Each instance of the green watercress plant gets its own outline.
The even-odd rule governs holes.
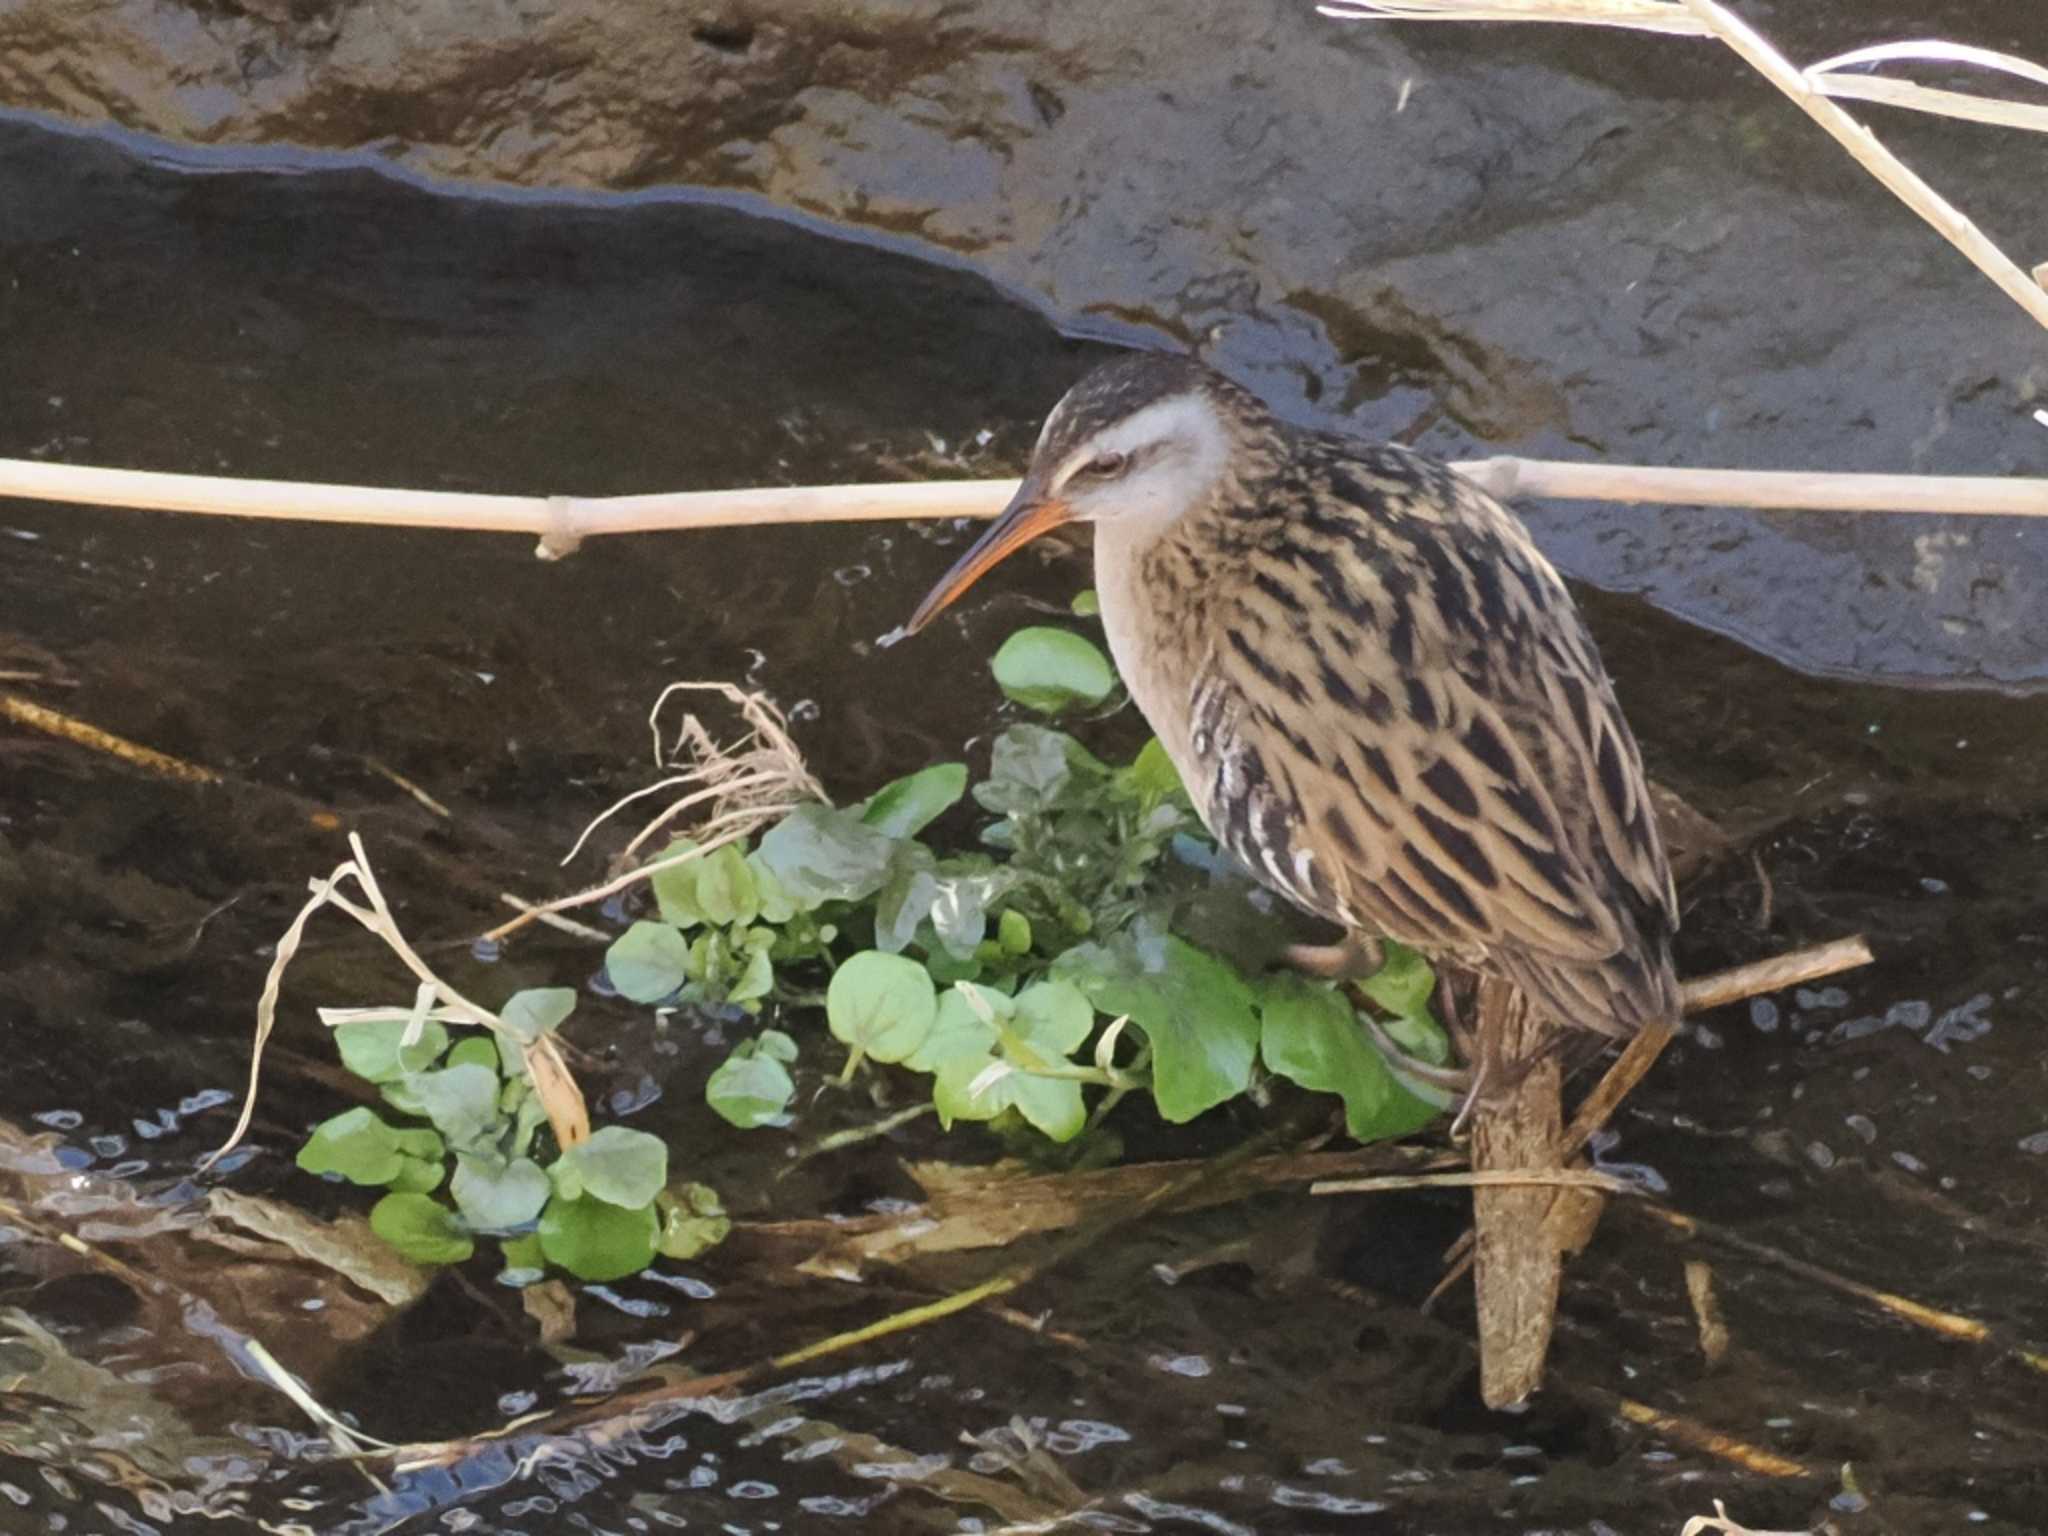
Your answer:
[[[409,1123],[395,1124],[367,1105],[350,1109],[317,1125],[296,1157],[303,1170],[389,1191],[370,1210],[371,1229],[408,1259],[430,1266],[469,1259],[479,1237],[499,1237],[505,1249],[507,1275],[538,1280],[549,1262],[587,1281],[631,1275],[683,1241],[668,1242],[667,1207],[703,1198],[669,1193],[667,1144],[647,1132],[618,1125],[602,1126],[581,1144],[548,1158],[539,1143],[547,1117],[526,1073],[521,1047],[558,1028],[575,1007],[575,992],[552,987],[515,993],[500,1012],[505,1034],[452,1037],[444,1022],[430,1016],[416,1022],[407,1010],[369,1011],[335,1024],[333,1032],[344,1066],[377,1087],[386,1107]],[[688,1234],[690,1251],[702,1251],[702,1222]]]

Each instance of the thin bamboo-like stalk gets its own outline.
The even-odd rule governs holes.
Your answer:
[[[152,510],[412,528],[520,533],[540,539],[544,556],[566,555],[583,539],[601,535],[828,522],[994,517],[1017,489],[1014,479],[751,488],[595,498],[511,496],[259,480],[97,468],[0,459],[0,496]],[[1457,462],[1452,466],[1499,496],[1794,510],[2048,517],[2048,479],[1745,470],[1594,464],[1503,456]]]

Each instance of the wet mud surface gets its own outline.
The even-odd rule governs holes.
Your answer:
[[[1416,1314],[1463,1219],[1449,1196],[1277,1197],[1136,1223],[1012,1299],[714,1402],[650,1401],[629,1421],[508,1437],[373,1486],[257,1374],[239,1340],[252,1334],[369,1434],[436,1442],[548,1410],[558,1430],[607,1389],[729,1370],[984,1277],[1008,1256],[968,1254],[846,1284],[809,1278],[764,1234],[577,1298],[575,1334],[551,1347],[488,1273],[443,1278],[405,1310],[259,1250],[203,1197],[217,1185],[333,1214],[363,1203],[290,1167],[303,1128],[346,1104],[312,1008],[403,998],[406,979],[352,928],[319,924],[294,972],[250,1150],[202,1179],[193,1169],[231,1124],[270,946],[357,829],[422,951],[480,997],[590,977],[598,951],[549,934],[486,966],[469,952],[507,890],[538,897],[595,871],[554,867],[588,817],[648,777],[646,706],[676,676],[746,680],[787,704],[814,769],[842,799],[985,737],[1004,713],[982,661],[1017,620],[1086,582],[1072,556],[1024,566],[914,647],[874,647],[959,547],[962,529],[881,526],[603,542],[547,567],[519,539],[347,532],[0,503],[0,687],[221,772],[210,790],[160,782],[12,726],[0,727],[0,1387],[0,1530],[950,1530],[1672,1532],[1720,1499],[1753,1527],[1853,1531],[2048,1530],[2048,1377],[2017,1352],[2046,1348],[2048,797],[2040,705],[2002,693],[1817,679],[1633,597],[1589,593],[1592,617],[1655,772],[1731,833],[1736,849],[1686,891],[1685,971],[1863,930],[1877,967],[1706,1017],[1645,1086],[1601,1155],[1716,1231],[1688,1242],[1620,1206],[1568,1272],[1552,1388],[1522,1415],[1478,1409],[1469,1299]],[[1635,45],[1351,32],[1253,7],[1233,48],[1194,38],[1128,58],[1076,7],[1013,39],[973,6],[948,11],[961,46],[892,78],[871,35],[758,120],[728,101],[662,133],[755,146],[727,159],[490,164],[463,121],[403,121],[411,169],[530,182],[708,182],[932,242],[1014,286],[728,206],[456,198],[357,170],[201,173],[30,124],[0,129],[0,453],[84,462],[476,489],[604,491],[1013,471],[1050,400],[1106,346],[1054,328],[1144,324],[1189,336],[1297,408],[1460,453],[1472,445],[1704,462],[2029,471],[2024,379],[2040,347],[1990,294],[1820,155],[1766,156],[1786,117],[1690,52],[1646,82]],[[2036,576],[2020,530],[1540,507],[1530,520],[1566,565],[1823,669],[2026,682],[2045,670],[2020,597]],[[937,1149],[916,1132],[772,1177],[796,1144],[877,1112],[828,1095],[788,1133],[715,1129],[699,1095],[730,1040],[717,1020],[655,1030],[640,1011],[589,996],[572,1034],[592,1100],[666,1137],[747,1223],[852,1215],[917,1193],[899,1162]],[[165,48],[353,26],[351,7],[157,11]],[[1790,241],[1856,304],[1798,327],[1757,311]],[[1937,1335],[1758,1248],[1976,1320],[1984,1338]],[[1260,1123],[1249,1108],[1169,1138],[1131,1124],[1132,1155],[1214,1152]],[[2024,244],[2031,217],[1943,131],[1923,138]],[[1708,1367],[1685,1288],[1688,1258],[1709,1263],[1733,1345]],[[1358,135],[1359,81],[1412,74],[1400,136]],[[785,34],[738,11],[678,48],[755,58]],[[1118,160],[1150,136],[1215,174],[1199,187]],[[267,119],[216,109],[202,128],[115,115],[212,143],[267,135]],[[1172,207],[1217,207],[1254,180],[1239,226],[1182,229]],[[62,1230],[149,1268],[124,1277],[49,1240]],[[1504,78],[1523,126],[1487,156]],[[1664,297],[1631,318],[1623,258]],[[1685,1426],[1785,1459],[1775,1476]],[[1978,7],[1935,20],[1989,43]]]

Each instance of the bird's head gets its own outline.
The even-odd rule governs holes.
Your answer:
[[[1236,418],[1259,409],[1254,398],[1199,362],[1170,354],[1137,353],[1107,363],[1087,375],[1064,396],[1047,419],[1020,487],[1007,508],[923,600],[905,628],[915,634],[997,563],[1031,540],[1061,524],[1085,520],[1103,525],[1098,534],[1147,543],[1209,498],[1231,459]]]

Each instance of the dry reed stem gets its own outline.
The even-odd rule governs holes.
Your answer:
[[[325,906],[339,909],[385,943],[420,983],[422,993],[441,999],[436,1017],[505,1032],[498,1015],[467,998],[435,974],[405,939],[378,884],[359,834],[348,834],[353,857],[337,866],[327,878],[309,881],[309,896],[278,943],[258,1001],[248,1085],[237,1121],[225,1142],[199,1162],[202,1173],[241,1142],[252,1122],[259,1089],[264,1052],[274,1029],[283,975],[301,947],[308,921]],[[587,1107],[552,1035],[522,1046],[525,1065],[537,1096],[546,1110],[557,1143],[565,1150],[589,1138],[590,1126]],[[362,906],[340,894],[342,881],[353,879],[369,905]]]
[[[1689,1015],[1875,963],[1865,936],[1853,935],[1682,982],[1680,989],[1683,1011]]]
[[[520,533],[545,538],[571,527],[578,538],[620,534],[855,521],[994,518],[1016,490],[1016,480],[889,483],[668,493],[629,498],[476,497],[479,508],[456,506],[467,498],[457,493],[118,471],[0,459],[0,496],[161,510],[379,526]],[[1497,494],[1634,503],[1879,513],[2048,517],[2048,479],[2014,477],[1899,475],[1602,465],[1505,457],[1455,461],[1451,466]],[[146,491],[142,480],[176,482],[175,491]],[[252,485],[275,493],[267,498],[245,494]],[[123,477],[111,488],[100,481],[106,474]],[[544,548],[566,553],[559,541]]]
[[[180,782],[206,784],[223,782],[219,773],[131,741],[50,708],[8,693],[0,693],[0,717],[43,733],[110,756],[158,776]]]

